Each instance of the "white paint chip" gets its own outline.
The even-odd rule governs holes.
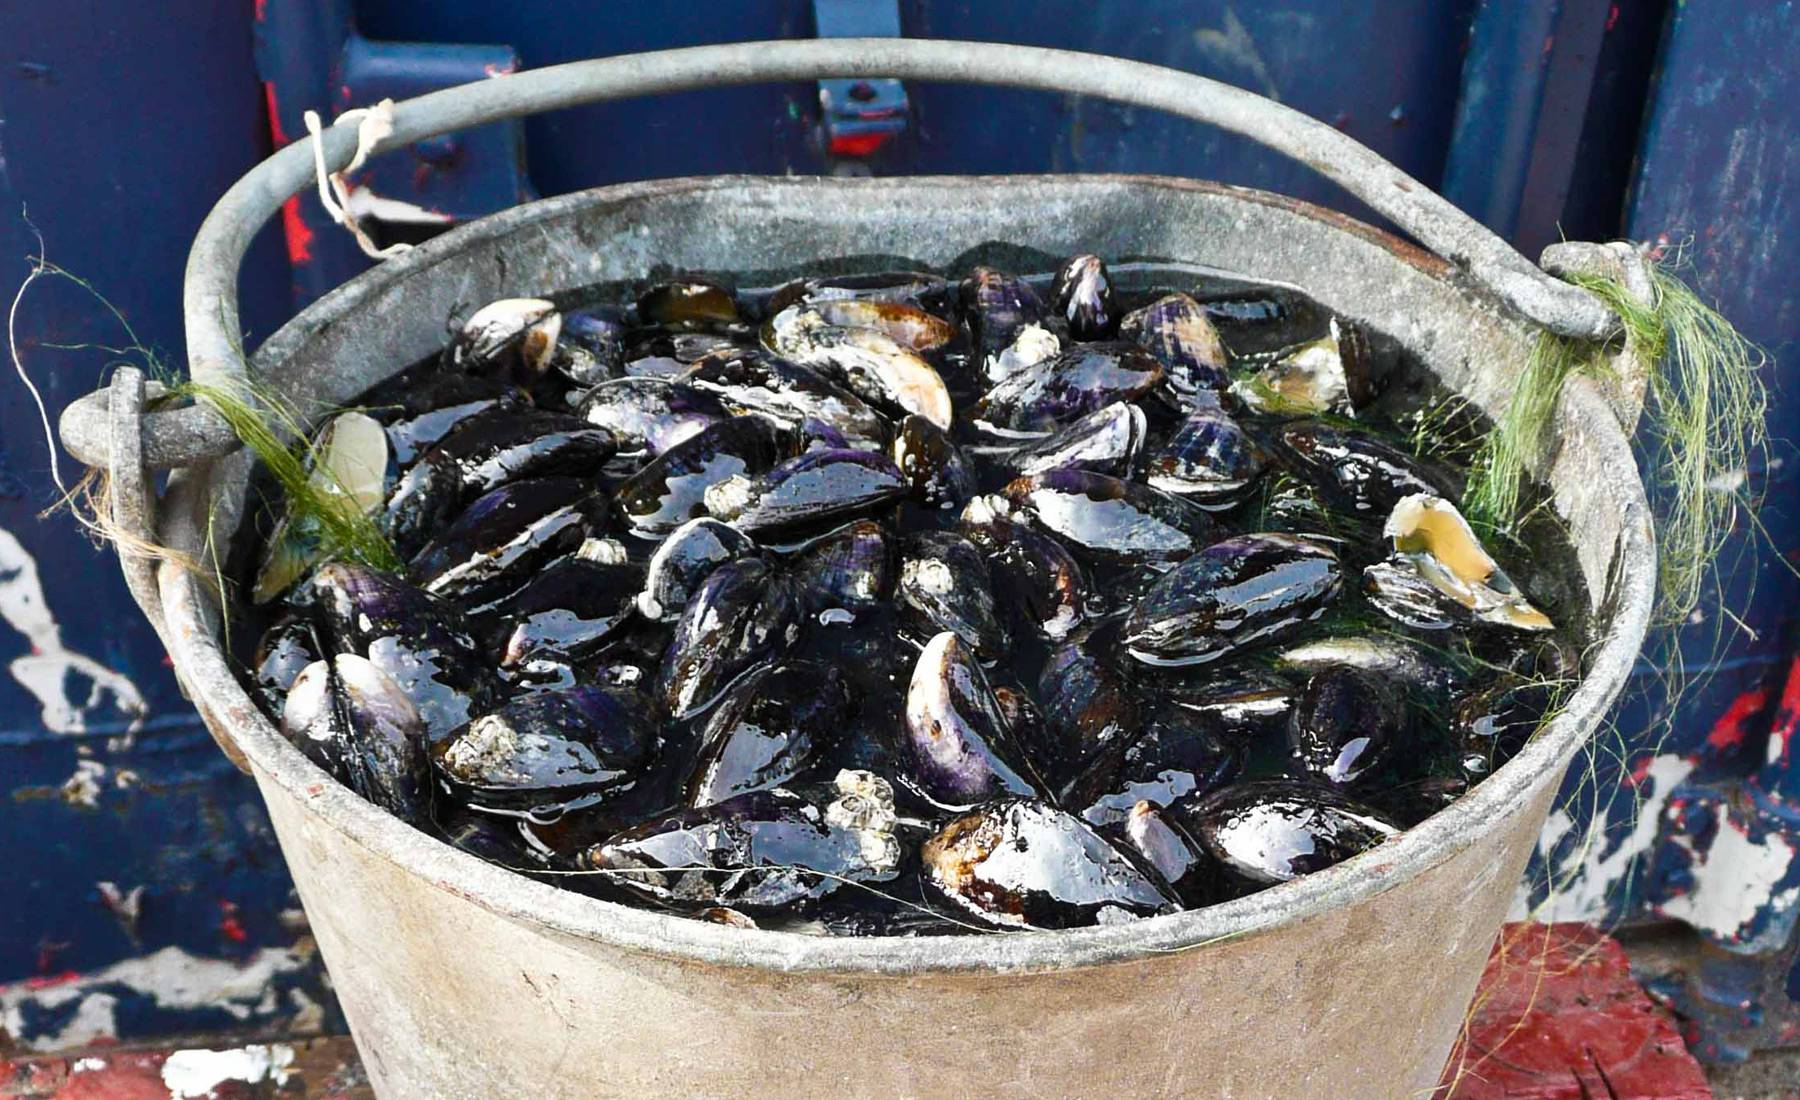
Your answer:
[[[172,1052],[161,1067],[162,1084],[171,1092],[171,1100],[202,1100],[212,1096],[219,1086],[229,1082],[286,1084],[294,1057],[293,1049],[286,1044],[254,1045],[228,1050],[189,1049]]]

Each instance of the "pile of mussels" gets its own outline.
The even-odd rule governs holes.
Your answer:
[[[465,850],[567,887],[737,925],[859,936],[1089,926],[1202,906],[1310,873],[1371,848],[1446,805],[1521,747],[1579,669],[1570,641],[1500,567],[1456,509],[1461,473],[1399,432],[1393,348],[1288,287],[1126,291],[1098,258],[1085,254],[1035,279],[978,266],[958,282],[916,272],[801,279],[754,292],[682,277],[580,308],[530,298],[496,301],[456,324],[445,352],[407,369],[322,426],[310,452],[316,486],[372,516],[404,566],[388,573],[333,550],[316,516],[272,512],[250,582],[270,624],[244,674],[288,739],[363,798]]]

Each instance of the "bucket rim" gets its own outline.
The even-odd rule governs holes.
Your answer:
[[[1319,872],[1223,903],[1107,927],[951,937],[836,937],[730,927],[587,896],[526,877],[458,849],[391,816],[332,779],[282,737],[244,690],[219,643],[219,617],[206,581],[166,560],[158,569],[172,659],[208,724],[243,749],[266,796],[271,784],[341,835],[450,894],[546,932],[623,949],[715,965],[786,972],[914,975],[931,973],[1055,971],[1131,961],[1200,947],[1297,923],[1396,887],[1450,858],[1521,809],[1595,731],[1622,689],[1647,631],[1655,584],[1655,544],[1643,487],[1636,475],[1605,487],[1622,518],[1606,626],[1588,652],[1589,669],[1560,712],[1514,757],[1450,806],[1374,849]],[[471,242],[510,235],[524,226],[590,206],[744,184],[805,188],[961,188],[978,179],[996,185],[1095,185],[1206,192],[1266,206],[1377,242],[1426,276],[1473,295],[1451,265],[1355,218],[1287,196],[1210,182],[1163,176],[1060,174],[982,177],[920,176],[874,179],[819,177],[704,176],[603,186],[523,204],[458,227],[345,283],[303,310],[267,340],[253,358],[260,372],[377,291],[457,255]],[[199,548],[206,541],[215,476],[248,457],[242,453],[176,474],[169,483],[167,537],[178,548]],[[1565,391],[1565,413],[1609,468],[1637,470],[1627,437],[1594,384],[1578,376]]]

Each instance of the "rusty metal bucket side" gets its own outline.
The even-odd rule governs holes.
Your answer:
[[[1456,387],[1488,410],[1501,406],[1528,332],[1439,264],[1369,228],[1345,229],[1345,218],[1277,197],[1189,181],[1066,177],[1009,177],[991,180],[692,180],[613,187],[533,204],[466,226],[356,279],[308,310],[264,345],[257,364],[280,382],[326,402],[351,396],[437,334],[436,323],[410,319],[399,303],[413,285],[439,277],[429,296],[411,307],[432,318],[437,307],[520,289],[518,271],[555,262],[570,283],[646,269],[649,248],[683,266],[683,235],[697,225],[722,234],[710,247],[758,260],[777,258],[790,243],[808,256],[853,253],[859,241],[880,240],[885,252],[913,245],[924,262],[948,260],[946,240],[1046,240],[1046,224],[1100,235],[1100,247],[1128,253],[1127,235],[1185,237],[1198,249],[1234,228],[1271,242],[1287,231],[1290,246],[1239,250],[1279,276],[1302,274],[1314,263],[1360,273],[1379,263],[1403,273],[1372,298],[1362,277],[1311,285],[1330,306],[1407,338]],[[261,775],[306,802],[353,840],[457,894],[525,922],[599,942],[726,965],[788,970],[914,974],[927,971],[1060,969],[1178,950],[1313,916],[1389,889],[1474,843],[1488,826],[1552,785],[1616,696],[1644,635],[1652,591],[1654,550],[1644,498],[1624,435],[1595,390],[1573,384],[1559,416],[1563,439],[1551,473],[1557,509],[1570,523],[1596,608],[1605,611],[1589,672],[1563,711],[1519,756],[1447,810],[1373,852],[1323,872],[1226,904],[1108,929],[911,942],[828,939],[719,927],[589,899],[514,876],[432,840],[349,794],[280,738],[241,689],[217,644],[218,617],[199,580],[166,563],[160,576],[174,655],[209,717],[242,745]],[[188,548],[234,532],[248,458],[239,455],[172,481],[165,536]],[[292,369],[302,350],[310,364],[357,360],[363,374],[314,375]],[[922,230],[935,210],[996,233]],[[902,241],[892,223],[909,217],[916,228]]]

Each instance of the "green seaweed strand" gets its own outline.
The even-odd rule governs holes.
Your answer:
[[[1646,367],[1647,387],[1642,432],[1645,475],[1655,508],[1659,551],[1658,621],[1665,625],[1684,621],[1700,602],[1714,566],[1735,528],[1739,507],[1756,504],[1738,491],[1753,461],[1767,452],[1766,391],[1759,374],[1765,355],[1680,279],[1662,266],[1651,266],[1652,302],[1643,304],[1615,280],[1588,274],[1571,275],[1570,281],[1600,296],[1621,318],[1629,346]],[[1605,376],[1621,343],[1595,343],[1540,333],[1510,404],[1474,460],[1465,505],[1471,520],[1491,533],[1513,531],[1521,521],[1527,471],[1543,467],[1563,387],[1571,375]]]

